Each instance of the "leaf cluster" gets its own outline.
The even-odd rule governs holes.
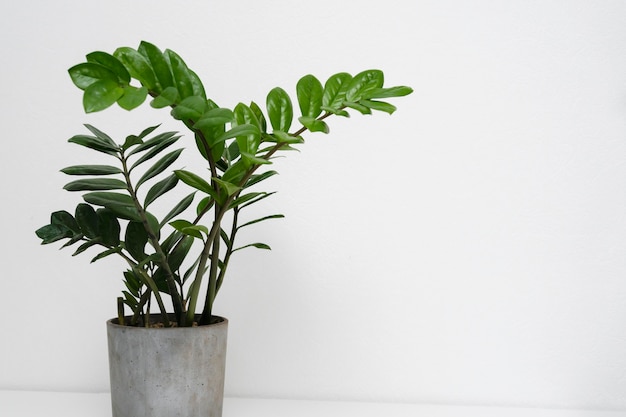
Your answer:
[[[102,248],[92,261],[114,254],[123,257],[129,267],[124,274],[126,288],[120,301],[133,310],[132,324],[146,323],[151,301],[155,299],[164,322],[169,322],[161,294],[170,296],[178,326],[192,325],[200,297],[200,290],[204,277],[208,279],[200,323],[211,323],[213,302],[222,284],[232,253],[247,247],[270,249],[267,244],[258,242],[235,246],[236,235],[241,228],[283,216],[274,214],[240,223],[240,211],[274,194],[253,190],[255,186],[278,172],[268,169],[276,152],[287,151],[304,142],[302,134],[306,132],[330,132],[326,119],[332,115],[350,117],[350,109],[366,115],[378,110],[391,114],[397,108],[385,100],[410,94],[413,90],[407,86],[385,87],[383,72],[374,68],[353,75],[343,72],[334,74],[323,83],[313,75],[306,75],[297,82],[295,106],[288,92],[277,86],[266,95],[264,110],[255,102],[237,104],[233,109],[221,107],[207,96],[201,80],[174,51],[162,50],[144,40],[137,49],[121,46],[113,54],[97,51],[86,55],[86,61],[69,68],[69,74],[74,84],[83,91],[83,108],[88,113],[100,111],[116,104],[127,110],[132,110],[151,98],[150,105],[155,108],[169,107],[171,116],[183,123],[192,135],[196,148],[206,162],[206,169],[199,173],[184,169],[172,169],[183,149],[170,149],[181,138],[177,132],[165,132],[151,136],[158,126],[150,127],[117,143],[109,136],[91,125],[85,125],[91,134],[82,134],[69,138],[70,142],[110,156],[116,161],[110,165],[76,165],[62,169],[65,174],[79,177],[63,187],[68,191],[83,192],[84,203],[78,204],[73,215],[66,211],[52,213],[50,223],[36,231],[44,245],[66,239],[65,247],[80,243],[75,255],[95,245]],[[162,220],[147,210],[156,201],[180,184],[185,184],[192,192],[180,201],[176,200]],[[188,210],[196,196],[200,197],[190,218]],[[197,241],[198,251],[190,251]],[[151,184],[146,192],[144,184]]]

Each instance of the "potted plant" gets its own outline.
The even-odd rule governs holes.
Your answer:
[[[117,301],[118,317],[107,322],[113,410],[114,417],[167,416],[220,416],[222,406],[227,320],[213,313],[214,301],[223,283],[232,256],[239,250],[250,247],[269,249],[264,243],[238,241],[238,232],[257,223],[282,217],[277,213],[255,218],[246,217],[246,209],[273,194],[256,189],[258,184],[278,173],[268,168],[276,155],[304,142],[301,135],[307,131],[329,133],[326,119],[333,115],[347,117],[349,108],[368,115],[374,110],[392,113],[397,108],[381,99],[408,95],[413,90],[405,86],[385,88],[382,70],[366,70],[353,76],[344,72],[333,75],[323,84],[313,75],[306,75],[297,82],[296,95],[300,114],[294,123],[295,113],[291,98],[282,88],[274,88],[267,94],[265,111],[256,103],[238,104],[232,109],[221,107],[208,97],[198,75],[172,50],[162,51],[151,43],[141,42],[138,48],[120,47],[113,54],[97,51],[86,55],[86,61],[68,69],[71,80],[83,93],[83,106],[87,113],[101,111],[116,103],[126,110],[132,110],[151,98],[150,105],[155,108],[171,108],[170,114],[188,129],[205,164],[200,173],[172,167],[180,158],[183,149],[172,149],[182,137],[176,132],[158,132],[158,126],[151,126],[117,141],[94,126],[85,125],[88,132],[71,137],[68,141],[109,156],[111,163],[72,165],[60,171],[76,178],[63,187],[70,192],[82,192],[83,201],[71,213],[63,210],[53,212],[49,223],[35,232],[45,245],[65,239],[64,247],[75,246],[74,255],[98,249],[91,262],[113,255],[124,260],[124,289]],[[162,197],[182,183],[191,189],[181,199],[180,194],[166,207]]]

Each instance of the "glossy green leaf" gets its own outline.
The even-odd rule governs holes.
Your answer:
[[[233,111],[235,120],[238,125],[250,124],[256,126],[260,132],[263,130],[263,124],[258,115],[251,107],[246,105],[242,103],[238,103],[235,107]]]
[[[400,97],[408,95],[412,93],[413,89],[409,87],[405,86],[395,86],[397,87],[385,88],[376,88],[366,91],[362,95],[362,99],[376,99],[383,98]]]
[[[74,66],[68,70],[70,77],[75,85],[82,90],[84,90],[96,82],[103,80],[109,80],[117,83],[118,79],[117,75],[109,69],[97,63],[89,62],[85,62]]]
[[[112,55],[108,53],[100,51],[96,51],[91,53],[86,56],[88,62],[93,63],[99,64],[103,66],[114,73],[119,81],[125,84],[130,84],[131,78],[129,73],[123,64],[116,58]]]
[[[174,172],[177,177],[186,184],[192,187],[205,193],[210,195],[215,198],[217,193],[215,191],[208,182],[199,176],[191,172],[184,170],[176,170]]]
[[[240,204],[240,209],[242,209],[246,207],[256,203],[269,197],[276,193],[274,192],[263,192],[265,193],[260,193],[254,198],[244,203]]]
[[[132,199],[129,195],[111,192],[101,191],[95,191],[83,195],[83,199],[88,203],[99,206],[102,206],[115,212],[120,217],[128,220],[141,221],[141,218],[136,208]]]
[[[224,180],[232,183],[239,184],[247,172],[250,166],[240,159],[234,163],[223,173],[222,178]]]
[[[273,215],[267,216],[254,220],[250,221],[239,226],[238,225],[238,229],[245,227],[264,221],[272,219],[275,219],[284,218],[285,216],[281,214],[277,214]]]
[[[89,179],[82,179],[70,182],[63,187],[66,191],[84,191],[107,190],[113,190],[126,189],[127,187],[125,182],[117,179],[107,178],[91,178]]]
[[[121,169],[113,166],[107,165],[77,165],[64,168],[60,171],[68,175],[106,175],[117,174],[122,173]]]
[[[116,50],[113,55],[123,64],[133,78],[137,79],[144,86],[151,91],[158,91],[159,85],[154,72],[148,60],[141,54],[137,51],[129,47],[121,47]]]
[[[118,82],[109,80],[99,80],[87,87],[84,92],[83,99],[83,106],[86,113],[90,113],[100,111],[109,107],[113,104],[123,95],[124,91],[120,86]]]
[[[322,101],[322,105],[334,109],[338,109],[342,107],[346,92],[349,84],[353,77],[347,73],[343,72],[332,75],[327,81],[324,86],[324,89]]]
[[[229,207],[232,208],[236,207],[267,193],[261,192],[251,192],[253,193],[248,193],[240,196],[235,199],[230,205]]]
[[[148,94],[148,90],[146,87],[142,87],[138,88],[133,86],[128,85],[123,88],[123,94],[117,101],[118,105],[124,109],[129,111],[140,106],[146,99]]]
[[[205,129],[223,125],[231,122],[234,120],[234,116],[233,112],[229,109],[223,108],[216,108],[208,111],[192,126],[196,129],[204,130]]]
[[[195,196],[195,192],[190,194],[183,198],[180,202],[175,205],[172,209],[163,219],[160,224],[161,227],[180,214],[188,208],[192,203]]]
[[[51,214],[51,224],[61,225],[66,227],[68,229],[77,234],[80,233],[80,228],[74,217],[66,211],[58,211]]]
[[[190,222],[186,220],[176,220],[169,223],[170,225],[183,234],[197,238],[202,238],[202,232],[208,235],[208,231],[207,226],[195,225]]]
[[[258,174],[252,175],[243,188],[247,188],[263,181],[273,176],[278,174],[278,172],[273,170],[271,170]]]
[[[397,110],[395,106],[389,103],[384,102],[375,100],[368,100],[362,99],[359,103],[364,106],[371,109],[385,112],[391,114]]]
[[[126,155],[131,156],[137,153],[143,152],[166,142],[170,145],[174,143],[181,136],[177,136],[179,132],[170,132],[165,132],[147,140],[135,148]]]
[[[316,118],[320,115],[323,96],[323,88],[321,82],[314,76],[309,74],[301,78],[298,82],[296,88],[298,101],[302,116]]]
[[[241,141],[237,140],[241,151],[244,150],[250,152],[256,152],[256,148],[258,147],[258,142],[260,142],[260,132],[257,126],[250,124],[242,124],[234,127],[215,139],[215,142],[220,142],[237,137],[242,139]],[[252,150],[248,150],[249,147]]]
[[[184,236],[181,240],[175,247],[168,257],[168,265],[172,271],[178,271],[183,262],[190,250],[195,240],[192,236]]]
[[[146,207],[158,198],[174,188],[178,182],[178,177],[173,174],[168,177],[160,181],[152,186],[146,195],[144,203],[144,207]]]
[[[124,247],[137,262],[141,262],[146,258],[145,247],[149,239],[148,234],[143,226],[143,223],[131,221],[127,225],[125,233]]]
[[[180,56],[171,50],[166,50],[164,55],[166,60],[169,62],[175,84],[182,99],[186,98],[193,95],[194,91],[189,70],[187,66]]]
[[[273,163],[269,160],[265,158],[256,156],[256,155],[251,153],[245,152],[241,152],[241,157],[242,161],[244,161],[246,167],[249,168],[255,165],[264,165],[271,164]]]
[[[349,102],[356,102],[362,99],[364,94],[369,91],[375,89],[382,88],[384,81],[384,76],[382,71],[374,69],[367,70],[355,75],[348,85],[345,98]]]
[[[166,88],[157,96],[150,102],[151,107],[159,109],[162,108],[172,106],[179,102],[181,99],[177,88],[173,86]]]
[[[84,124],[85,127],[98,138],[106,142],[113,147],[117,148],[117,145],[113,139],[107,134],[95,127],[89,124]]]
[[[120,236],[121,228],[115,213],[111,210],[105,208],[103,209],[98,209],[96,213],[98,217],[99,231],[99,236],[102,240],[102,243],[109,246],[116,246],[120,244]]]
[[[73,232],[66,227],[62,225],[56,224],[49,224],[36,230],[36,235],[42,240],[41,244],[49,244],[57,241],[63,239],[73,237]]]
[[[190,120],[195,122],[199,120],[202,115],[204,114],[207,109],[207,104],[205,99],[199,96],[190,96],[181,101],[176,107],[172,109],[171,114],[175,119],[185,121]]]
[[[181,136],[174,136],[159,142],[159,143],[154,146],[150,148],[150,150],[143,154],[138,160],[134,162],[130,169],[130,171],[134,170],[137,166],[151,159],[159,154],[167,148],[176,142]]]
[[[294,136],[290,134],[283,131],[275,130],[272,134],[265,138],[266,140],[270,141],[274,141],[278,143],[283,143],[294,144],[303,143],[304,139],[300,136]]]
[[[141,54],[146,58],[155,74],[158,82],[158,91],[159,93],[168,87],[175,87],[174,82],[170,67],[161,50],[154,45],[145,41],[142,41],[137,50]]]
[[[250,106],[249,106],[253,113],[254,113],[260,124],[259,127],[262,133],[266,133],[267,131],[267,123],[264,115],[261,109],[255,102],[251,102]]]
[[[353,102],[346,102],[348,101],[344,102],[345,106],[353,109],[356,110],[365,115],[371,114],[371,110],[367,107],[361,104]]]
[[[88,248],[101,244],[101,239],[97,238],[88,241],[80,245],[72,255],[73,256],[75,256],[87,250]]]
[[[266,104],[271,126],[275,131],[277,130],[287,132],[291,126],[293,118],[293,109],[290,97],[284,90],[279,87],[276,87],[270,91],[267,97],[267,102]]]
[[[350,114],[346,111],[341,108],[339,108],[339,109],[326,106],[321,106],[322,110],[336,115],[346,117],[350,117]]]
[[[115,247],[108,249],[100,253],[93,258],[92,258],[90,262],[93,263],[97,261],[113,254],[119,253],[122,250],[118,247]]]
[[[77,205],[75,212],[75,218],[79,226],[82,233],[87,237],[91,239],[97,238],[99,234],[99,222],[97,214],[93,207],[88,204],[81,203]]]
[[[234,249],[233,252],[241,250],[246,248],[253,247],[259,249],[267,250],[271,250],[271,248],[269,245],[262,243],[253,243]]]
[[[213,179],[224,192],[229,196],[230,196],[238,192],[238,191],[242,188],[237,185],[224,180],[219,178],[213,178]]]
[[[215,201],[212,197],[208,196],[204,198],[198,203],[198,204],[196,208],[196,213],[199,215],[204,212],[208,211],[209,209],[213,207]]]
[[[298,119],[302,125],[312,132],[318,132],[329,133],[329,127],[324,121],[315,119],[316,118],[303,116]]]
[[[203,85],[200,79],[196,73],[190,69],[188,69],[188,71],[193,91],[193,95],[202,97],[202,98],[206,100],[206,93]]]
[[[169,153],[160,159],[152,166],[146,171],[138,181],[136,185],[137,188],[146,181],[152,178],[166,170],[170,166],[177,160],[181,153],[183,149],[179,149]]]

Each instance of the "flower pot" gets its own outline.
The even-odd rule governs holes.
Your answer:
[[[220,322],[205,326],[173,328],[155,328],[120,326],[115,319],[107,321],[112,407],[112,417],[221,417],[222,411],[228,320],[220,318]]]

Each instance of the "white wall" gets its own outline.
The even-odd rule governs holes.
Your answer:
[[[396,101],[398,113],[330,121],[331,136],[310,135],[302,151],[276,163],[281,174],[270,186],[280,192],[265,207],[286,214],[286,219],[259,227],[257,239],[271,243],[273,252],[250,251],[239,256],[216,309],[231,320],[227,395],[626,409],[626,27],[625,1],[332,1],[132,1],[40,0],[0,4],[2,150],[0,157],[2,180],[2,328],[0,388],[96,391],[108,390],[104,321],[115,314],[114,300],[121,288],[120,264],[114,260],[93,264],[52,247],[40,247],[34,233],[53,210],[73,207],[79,198],[60,189],[67,179],[57,170],[92,156],[65,141],[89,122],[120,137],[159,122],[164,113],[145,107],[130,114],[118,109],[94,115],[82,114],[79,91],[71,85],[65,70],[94,50],[112,51],[120,45],[137,46],[141,38],[179,52],[202,77],[210,95],[224,107],[252,100],[263,102],[268,90],[278,85],[293,91],[298,77],[310,72],[324,79],[332,73],[378,67],[385,71],[389,85],[409,84],[416,94]]]

